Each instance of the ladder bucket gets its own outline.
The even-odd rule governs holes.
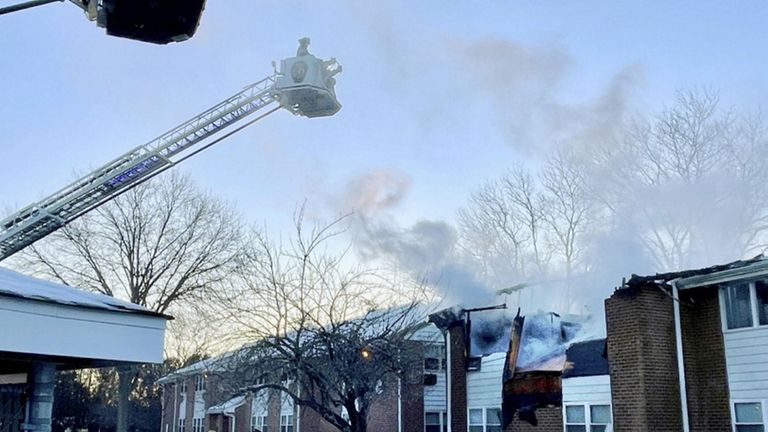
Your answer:
[[[341,72],[341,67],[335,59],[323,60],[316,57],[307,51],[309,40],[305,38],[300,41],[300,46],[297,56],[288,58],[282,60],[280,70],[275,80],[274,97],[282,106],[295,114],[310,117],[319,117],[330,116],[341,110],[341,105],[335,96],[335,75]]]

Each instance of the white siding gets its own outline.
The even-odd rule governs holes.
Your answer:
[[[163,359],[163,347],[166,319],[157,317],[137,314],[41,302],[0,296],[0,351],[19,353],[144,363],[161,363]]]
[[[205,403],[204,398],[204,392],[196,392],[194,400],[193,417],[196,418],[201,418],[205,417],[206,411]]]
[[[768,327],[733,330],[724,332],[725,350],[730,394],[731,400],[757,400],[768,399]]]
[[[467,402],[468,408],[495,407],[501,407],[502,381],[504,364],[506,357],[506,353],[495,353],[482,358],[481,371],[467,372]]]
[[[268,390],[262,390],[257,392],[256,396],[252,400],[252,416],[266,416],[268,408]]]
[[[424,400],[424,411],[445,411],[447,406],[446,393],[447,395],[446,373],[444,369],[439,371],[425,371],[425,373],[434,373],[437,377],[437,383],[433,386],[423,386]],[[445,341],[443,333],[433,324],[430,323],[414,333],[410,340],[420,341],[430,345],[437,345],[444,346]]]
[[[417,331],[411,336],[410,340],[432,343],[437,343],[444,344],[444,338],[443,334],[434,324],[430,323]]]
[[[424,411],[445,411],[447,406],[446,397],[446,374],[444,370],[436,372],[437,378],[437,383],[433,386],[424,386]]]
[[[578,377],[566,378],[562,380],[562,389],[563,403],[579,403],[583,404],[590,403],[610,403],[611,399],[610,375],[598,375],[596,376]]]

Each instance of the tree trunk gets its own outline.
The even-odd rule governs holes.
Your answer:
[[[129,399],[133,384],[133,379],[136,374],[136,369],[132,366],[125,366],[116,368],[118,379],[117,411],[116,428],[116,432],[128,432],[128,422],[129,418],[128,414],[129,410]]]

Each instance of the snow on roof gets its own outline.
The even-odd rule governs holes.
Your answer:
[[[0,296],[5,296],[46,302],[78,307],[101,309],[116,312],[123,312],[168,317],[150,310],[144,307],[101,294],[92,293],[61,284],[51,282],[25,275],[6,268],[0,267]]]
[[[210,407],[207,411],[208,414],[234,414],[236,408],[237,408],[244,404],[245,400],[245,396],[237,396],[220,404]]]

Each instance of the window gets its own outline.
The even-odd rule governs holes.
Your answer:
[[[748,402],[744,403],[734,403],[735,425],[735,432],[763,432],[764,428],[762,412],[762,404],[759,402]]]
[[[425,371],[435,371],[444,370],[446,366],[445,355],[445,348],[441,345],[426,345],[425,350],[424,367]]]
[[[501,432],[501,410],[498,408],[487,408],[486,411],[486,432]]]
[[[760,325],[768,325],[768,282],[760,280],[754,283],[755,288],[757,305],[758,321]]]
[[[447,432],[448,429],[447,414],[446,412],[425,412],[425,425],[424,432]]]
[[[470,409],[469,413],[468,432],[501,432],[502,429],[501,424],[501,410],[498,408],[488,408],[482,409],[479,408],[475,409]]]
[[[586,422],[585,407],[582,405],[571,405],[565,407],[565,420],[566,424],[565,428],[566,432],[586,432]]]
[[[470,409],[469,413],[468,432],[484,432],[484,428],[483,409]]]
[[[193,432],[204,432],[204,429],[203,418],[194,418],[193,421]]]
[[[206,389],[206,379],[205,375],[196,375],[195,378],[195,391],[198,392],[205,391]]]
[[[728,329],[733,329],[753,326],[750,293],[750,284],[743,283],[726,286],[724,290],[725,307],[727,326]]]
[[[256,415],[252,417],[252,422],[251,426],[252,432],[268,432],[267,419],[266,415]]]
[[[725,285],[721,288],[723,324],[724,329],[729,329],[752,328],[758,326],[768,326],[768,280],[758,280],[753,282],[742,282]]]
[[[611,417],[611,408],[609,404],[596,404],[592,405],[587,404],[583,405],[565,405],[565,432],[606,432],[610,431]]]
[[[293,415],[281,415],[280,424],[280,432],[293,432]]]
[[[180,418],[179,421],[178,428],[178,432],[184,432],[185,430],[185,418]]]
[[[179,385],[179,390],[182,396],[186,395],[187,389],[187,384],[186,379],[185,379],[181,381]]]

